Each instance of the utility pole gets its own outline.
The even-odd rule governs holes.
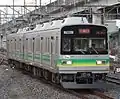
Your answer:
[[[25,9],[25,4],[26,6],[25,0],[24,1],[24,16],[26,12]]]
[[[13,1],[13,20],[15,16],[14,15],[14,0]]]
[[[37,0],[35,0],[35,10],[37,5]]]

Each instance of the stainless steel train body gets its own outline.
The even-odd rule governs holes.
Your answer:
[[[56,78],[59,83],[65,88],[70,88],[74,89],[79,88],[95,88],[99,87],[100,82],[99,82],[102,78],[103,80],[105,76],[109,71],[109,59],[108,50],[107,35],[107,31],[106,27],[102,26],[103,25],[88,24],[84,18],[76,17],[72,17],[62,20],[57,20],[52,22],[46,23],[42,25],[38,25],[35,29],[28,31],[24,31],[8,35],[7,38],[7,42],[8,56],[9,60],[13,62],[13,63],[17,63],[17,65],[23,63],[25,68],[29,65],[28,69],[29,71],[31,67],[31,73],[32,71],[34,75],[39,75],[37,73],[40,67],[40,72],[42,72],[42,74],[46,79],[51,73],[51,78],[53,82],[54,82]],[[22,69],[23,65],[20,65]]]

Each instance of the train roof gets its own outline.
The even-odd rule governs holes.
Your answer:
[[[86,18],[84,17],[70,17],[66,18],[62,20],[55,20],[50,22],[44,23],[43,23],[41,28],[40,29],[41,23],[39,27],[38,25],[34,30],[45,30],[49,29],[60,28],[67,25],[71,25],[82,24],[86,23],[87,25],[88,22]]]
[[[25,28],[22,29],[24,30],[20,30],[16,33],[26,33],[28,31],[32,31],[30,32],[34,31],[47,30],[52,29],[50,30],[55,29],[60,29],[65,26],[76,25],[82,24],[86,25],[90,24],[91,25],[96,25],[94,24],[87,23],[89,22],[87,21],[86,17],[67,17],[69,18],[65,18],[62,20],[55,20],[41,24],[36,25],[36,27],[32,30],[27,27]]]
[[[28,27],[22,28],[24,29],[19,29],[17,33],[24,33],[28,31],[28,30],[31,31],[47,30],[48,29],[57,29],[58,28],[59,29],[63,27],[63,26],[72,25],[83,24],[87,24],[88,22],[86,18],[84,17],[67,17],[69,18],[65,18],[62,20],[55,20],[41,24],[36,25],[36,28],[32,29],[34,30],[29,30]]]

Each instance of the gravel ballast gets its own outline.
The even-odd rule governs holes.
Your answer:
[[[54,87],[49,84],[46,84],[37,79],[33,78],[28,75],[26,75],[17,70],[11,68],[5,65],[1,65],[0,68],[0,99],[81,99],[77,97],[64,91]]]

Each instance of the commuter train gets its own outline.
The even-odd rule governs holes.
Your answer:
[[[105,26],[101,25],[91,24],[87,22],[86,18],[82,17],[70,17],[60,20],[56,20],[37,25],[36,28],[30,30],[29,28],[27,29],[20,30],[16,33],[11,34],[7,35],[7,44],[8,60],[10,64],[14,64],[15,68],[20,68],[25,70],[36,76],[44,78],[44,79],[52,81],[54,83],[60,84],[62,87],[70,89],[89,88],[97,88],[101,86],[103,82],[101,82],[109,71],[109,61],[108,48],[107,33],[107,29]]]

